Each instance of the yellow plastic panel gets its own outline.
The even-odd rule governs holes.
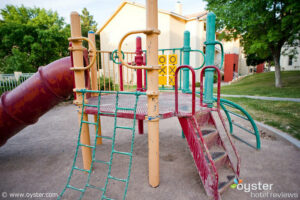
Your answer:
[[[157,77],[159,78],[159,85],[166,85],[167,83],[167,76],[161,76]]]
[[[167,56],[165,55],[159,55],[158,58],[158,64],[161,65],[166,65],[167,63]]]
[[[169,65],[176,65],[177,63],[177,54],[170,54],[169,56],[168,54]]]

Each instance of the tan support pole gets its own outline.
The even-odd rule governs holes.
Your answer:
[[[91,86],[92,90],[98,90],[97,77],[97,67],[96,62],[95,62],[90,69],[91,75]],[[95,33],[93,31],[89,31],[88,33],[88,37],[94,45],[95,48],[96,46],[95,37]],[[93,57],[94,56],[92,52],[90,52],[94,50],[89,43],[89,56],[91,61]],[[99,123],[98,132],[98,136],[101,136],[101,124],[100,115],[99,118]],[[97,144],[102,144],[102,138],[97,138]],[[94,122],[97,123],[97,115],[94,115]],[[94,93],[90,94],[93,96],[97,96],[100,94]],[[96,131],[96,126],[95,129]]]
[[[159,117],[158,119],[159,111],[159,105],[158,98],[159,94],[158,89],[158,69],[150,69],[147,73],[147,79],[148,111],[148,144],[149,184],[153,187],[157,187],[160,181],[159,176]],[[154,66],[158,66],[158,33],[154,33],[150,34],[147,34],[146,38],[147,50],[147,65]],[[147,0],[146,7],[146,28],[147,30],[151,29],[156,30],[158,29],[158,13],[157,0]]]
[[[83,53],[82,49],[83,49],[81,40],[74,40],[73,42],[72,40],[73,54],[73,60],[74,68],[83,66]],[[70,17],[71,19],[71,37],[73,38],[77,37],[81,37],[81,32],[80,17],[78,13],[76,12],[72,12]],[[84,169],[89,170],[90,168],[91,163],[92,159],[91,154],[91,148],[86,147],[82,147],[83,167]],[[75,88],[78,89],[84,89],[85,87],[85,81],[84,72],[85,71],[81,70],[80,71],[76,70],[75,72],[74,70],[75,78]],[[88,124],[83,124],[82,126],[81,139],[81,143],[86,145],[90,145],[90,141],[89,130]],[[76,93],[76,100],[73,102],[80,107],[82,106],[82,93]],[[83,114],[83,120],[88,121],[88,116],[87,114]],[[81,117],[81,113],[78,113],[79,124],[80,123]]]
[[[90,69],[91,75],[91,86],[92,90],[98,90],[97,81],[97,69],[96,62],[94,62],[94,63]],[[91,31],[89,31],[88,36],[88,40],[89,38],[94,45],[94,47],[96,47],[95,38],[95,33]],[[95,50],[90,46],[90,45],[89,43],[89,56],[91,61],[93,57],[93,55],[91,51]],[[98,94],[96,93],[92,93],[92,96],[98,96]]]

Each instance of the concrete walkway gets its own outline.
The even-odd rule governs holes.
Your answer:
[[[245,98],[258,99],[262,100],[279,101],[285,101],[296,102],[300,102],[300,98],[290,98],[274,97],[258,96],[242,95],[233,95],[221,94],[222,97],[230,97]]]

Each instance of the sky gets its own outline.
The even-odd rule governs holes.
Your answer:
[[[70,18],[69,16],[72,11],[76,11],[80,13],[85,6],[98,24],[98,28],[109,18],[123,0],[0,0],[0,9],[4,8],[8,4],[19,6],[23,5],[26,7],[37,7],[41,8],[50,9],[58,12],[60,16],[65,18],[65,23],[70,23]],[[206,6],[206,2],[202,0],[179,0],[182,4],[182,9],[183,15],[199,12],[204,10]],[[158,8],[168,11],[175,11],[175,5],[178,0],[158,0]],[[130,0],[144,5],[147,0]]]

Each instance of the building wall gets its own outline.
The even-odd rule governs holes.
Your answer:
[[[127,32],[135,30],[142,30],[146,29],[146,23],[145,8],[129,4],[126,4],[120,11],[108,24],[100,33],[101,45],[101,50],[111,51],[117,49],[120,40]],[[161,32],[159,36],[159,48],[169,48],[170,40],[170,19],[169,15],[163,13],[159,13],[159,22],[158,27]],[[132,35],[127,38],[124,42],[122,48],[125,51],[135,51],[135,38],[139,35]],[[142,38],[142,43],[143,49],[146,49],[146,40],[144,34],[139,34]]]
[[[233,80],[234,79],[238,72],[239,55],[237,54],[225,54],[225,59],[224,76],[224,80],[225,82],[229,82]]]
[[[224,50],[225,53],[228,54],[239,54],[240,52],[240,48],[239,39],[235,39],[237,40],[225,41],[223,40],[222,42]]]
[[[243,48],[240,44],[240,40],[238,39],[234,40],[228,41],[222,41],[222,42],[224,49],[225,54],[237,54],[239,55],[238,60],[238,66],[239,66],[238,70],[238,74],[241,75],[245,75],[249,74],[249,68],[246,63],[246,57],[244,53],[243,52]]]
[[[186,24],[186,31],[187,29],[190,33],[190,39],[191,49],[196,50],[196,49],[201,50],[203,51],[204,43],[206,39],[206,31],[204,31],[204,21],[198,20],[191,20],[193,21],[188,21]],[[194,67],[199,67],[203,62],[203,57],[200,53],[196,52],[191,52],[190,57],[190,65]]]
[[[283,55],[283,51],[285,47],[282,48],[282,53],[280,59],[281,70],[283,71],[294,70],[300,70],[300,47],[297,47],[297,50],[298,54],[292,58],[292,63],[289,63],[290,58],[289,57],[288,55]],[[292,48],[291,48],[285,53],[288,53],[294,49]]]
[[[183,46],[183,35],[185,30],[190,31],[190,40],[192,49],[199,49],[204,51],[204,43],[206,40],[206,32],[204,29],[205,19],[185,21],[181,19],[166,13],[160,12],[158,13],[159,23],[159,29],[161,33],[159,36],[159,48],[179,48]],[[146,29],[146,12],[145,8],[137,5],[125,4],[123,8],[117,14],[100,33],[101,45],[101,50],[106,50],[111,51],[117,49],[120,40],[128,31]],[[238,70],[239,75],[245,75],[249,73],[249,69],[246,63],[246,59],[238,38],[237,40],[227,41],[222,41],[225,54],[238,54]],[[139,35],[134,35],[129,37],[124,41],[122,49],[125,51],[135,51],[135,38]],[[194,67],[199,67],[203,62],[203,56],[199,53],[191,52],[190,57],[190,65]],[[216,46],[215,63],[216,65],[220,64],[220,50],[218,46]],[[146,42],[145,35],[141,34],[143,49],[146,49]],[[197,75],[197,81],[199,81],[199,77]],[[178,65],[179,63],[179,56],[178,58]]]
[[[262,63],[256,66],[256,73],[260,73],[264,72],[264,63]]]
[[[185,29],[185,21],[177,19],[177,18],[170,16],[170,30],[169,36],[170,34],[169,46],[165,48],[181,48],[183,45],[183,36]]]

